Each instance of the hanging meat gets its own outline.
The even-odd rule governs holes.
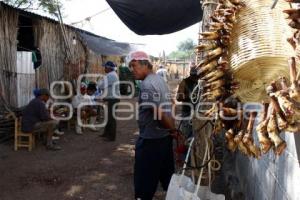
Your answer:
[[[286,2],[293,3],[300,3],[300,0],[285,0]]]
[[[204,40],[216,40],[221,38],[221,34],[217,31],[213,31],[215,32],[206,32],[200,33],[200,35],[199,39]]]
[[[248,148],[243,142],[243,139],[245,135],[247,127],[248,121],[244,119],[244,114],[239,116],[242,117],[239,120],[236,126],[237,130],[238,130],[238,134],[234,136],[234,141],[238,148],[241,153],[247,156],[252,156],[252,154],[250,150]]]
[[[297,76],[296,61],[295,57],[291,57],[289,60],[290,75],[291,85],[289,92],[289,96],[294,100],[300,102],[300,89]]]
[[[211,90],[215,90],[219,88],[220,88],[225,85],[225,80],[221,79],[214,81],[205,85],[204,88],[207,89]]]
[[[242,154],[246,155],[247,156],[252,156],[251,152],[250,151],[247,147],[243,142],[244,141],[242,141],[245,134],[244,130],[240,130],[238,134],[235,136],[234,141],[237,144],[238,148]]]
[[[267,129],[269,136],[271,140],[274,144],[274,151],[276,155],[281,155],[287,146],[285,141],[281,138],[279,134],[280,134],[277,124],[277,120],[276,111],[273,107],[272,112],[270,118],[270,119],[267,125]]]
[[[206,51],[214,49],[218,47],[216,43],[217,42],[210,42],[212,43],[202,44],[201,44],[195,47],[197,51]]]
[[[231,152],[235,152],[237,148],[237,145],[234,140],[235,135],[233,129],[229,129],[225,134],[226,142],[227,149],[231,151]]]
[[[300,28],[300,9],[291,8],[283,11],[286,15],[287,13],[287,19],[291,20],[288,25],[295,29],[298,29],[294,34],[292,37],[287,39],[288,41],[295,50],[299,44],[300,36],[300,32],[298,31]],[[290,3],[300,3],[299,0],[284,0]]]
[[[261,151],[265,154],[270,150],[273,144],[268,135],[267,127],[269,120],[268,113],[269,105],[268,103],[264,103],[264,109],[262,113],[261,120],[256,128],[258,138],[259,144],[260,142],[260,147]]]
[[[221,132],[221,128],[227,130],[225,134],[228,149],[233,152],[238,148],[243,154],[250,156],[260,157],[260,150],[255,146],[252,133],[255,116],[252,113],[252,117],[249,123],[244,120],[242,109],[237,106],[229,103],[225,103],[227,99],[237,99],[231,97],[235,89],[238,89],[238,83],[233,81],[233,77],[228,64],[228,47],[231,42],[231,34],[236,18],[237,13],[243,5],[240,0],[220,0],[218,5],[211,17],[211,22],[208,31],[200,33],[199,38],[199,45],[196,47],[197,55],[201,54],[202,60],[197,63],[197,73],[199,77],[204,83],[202,94],[201,93],[202,100],[206,100],[215,101],[211,109],[203,113],[208,117],[212,117],[215,124],[214,133]]]
[[[224,76],[225,74],[226,73],[222,70],[218,69],[216,70],[211,72],[203,77],[202,79],[206,80],[206,82],[210,83]]]
[[[261,156],[261,152],[259,148],[254,144],[253,133],[253,128],[255,121],[255,120],[257,113],[255,112],[251,112],[246,132],[244,136],[242,141],[245,145],[250,151],[253,156],[254,154],[254,157],[259,159]]]
[[[228,97],[233,93],[233,91],[237,86],[231,84],[233,80],[228,66],[227,51],[228,46],[230,43],[230,37],[234,22],[235,22],[236,14],[242,6],[241,2],[237,0],[220,0],[220,1],[216,9],[213,13],[211,17],[212,21],[210,24],[209,31],[200,33],[199,38],[200,44],[195,48],[198,54],[203,54],[203,59],[197,65],[198,74],[202,80],[206,82],[204,90],[202,97],[207,100],[216,100]]]

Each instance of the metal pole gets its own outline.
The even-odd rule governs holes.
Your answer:
[[[272,5],[271,8],[272,9],[274,9],[276,6],[278,2],[278,0],[274,0]]]

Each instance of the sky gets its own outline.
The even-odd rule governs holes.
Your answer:
[[[64,8],[64,22],[69,24],[80,21],[101,11],[108,9],[108,10],[94,17],[88,22],[80,23],[74,26],[111,39],[122,42],[145,44],[144,52],[145,51],[150,54],[155,56],[159,56],[164,50],[167,55],[177,49],[178,43],[188,38],[193,39],[196,44],[199,26],[200,25],[196,24],[179,32],[163,35],[139,36],[129,29],[118,17],[110,7],[105,0],[63,0]]]

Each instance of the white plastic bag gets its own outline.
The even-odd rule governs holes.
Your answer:
[[[225,196],[222,194],[218,194],[212,193],[209,187],[207,186],[200,186],[198,193],[198,198],[199,196],[201,200],[225,200]]]
[[[189,149],[185,160],[184,168],[182,174],[175,174],[173,175],[169,185],[167,193],[166,200],[225,200],[225,196],[223,195],[219,195],[215,194],[210,191],[210,187],[204,186],[200,186],[201,181],[203,173],[203,168],[201,169],[199,177],[196,186],[194,183],[189,177],[185,176],[185,168],[186,170],[188,160],[194,140],[194,137],[190,143]],[[206,157],[209,157],[209,152],[208,143],[206,142],[207,147],[206,148],[204,157],[202,165],[204,165],[205,161],[206,161]],[[210,169],[209,171],[209,175],[210,177]],[[210,182],[210,178],[209,177],[209,182]]]
[[[172,177],[167,193],[166,200],[200,200],[199,196],[198,198],[194,193],[195,189],[195,185],[191,179],[191,178],[188,177],[184,175],[178,175],[174,174]]]

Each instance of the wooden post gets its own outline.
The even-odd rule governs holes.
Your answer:
[[[209,124],[205,125],[203,129],[195,133],[195,141],[193,150],[191,154],[191,164],[194,166],[201,166],[205,152],[205,145],[206,145],[205,141],[206,135],[207,135],[212,132],[213,126],[208,123]],[[203,11],[203,15],[202,22],[199,27],[199,33],[202,32],[209,31],[209,26],[211,22],[211,18],[210,18],[212,14],[216,8],[219,2],[218,0],[204,0],[202,4]],[[205,55],[204,53],[198,53],[196,57],[196,63],[198,64],[202,60]],[[199,176],[200,170],[198,170],[193,172],[193,180],[196,182]],[[196,120],[193,120],[193,127],[195,122],[196,123],[202,124],[203,123]],[[198,44],[205,42],[199,40]]]

